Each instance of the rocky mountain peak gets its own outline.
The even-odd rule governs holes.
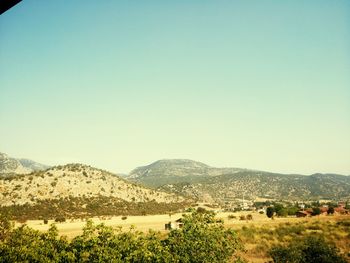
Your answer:
[[[18,159],[10,157],[6,154],[4,153],[0,153],[0,174],[6,174],[10,173],[19,174],[27,174],[33,171],[45,170],[45,169],[49,168],[49,166],[41,164],[31,160],[27,159]]]

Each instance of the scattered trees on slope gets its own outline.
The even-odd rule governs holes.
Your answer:
[[[35,219],[54,219],[63,217],[67,219],[72,218],[87,218],[95,216],[106,216],[129,215],[145,215],[147,210],[147,214],[157,214],[181,211],[189,204],[185,202],[179,203],[159,203],[154,201],[142,202],[128,202],[117,198],[101,196],[97,196],[95,197],[73,197],[57,199],[38,200],[36,204],[30,204],[6,206],[0,206],[0,213],[12,215],[13,219],[20,221]]]

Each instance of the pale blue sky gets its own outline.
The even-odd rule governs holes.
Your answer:
[[[242,167],[288,173],[332,172],[350,175],[350,1],[126,1],[42,1],[26,0],[0,16],[0,151],[16,157],[26,157],[51,165],[72,162],[81,162],[116,172],[128,172],[135,167],[165,158],[189,158],[215,166]]]

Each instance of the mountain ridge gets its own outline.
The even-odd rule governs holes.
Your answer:
[[[50,166],[39,163],[29,159],[21,158],[19,159],[11,157],[4,153],[0,153],[0,177],[2,173],[3,174],[27,174],[34,171],[44,170],[49,168]]]
[[[127,177],[128,179],[132,179],[142,181],[142,178],[151,177],[164,177],[162,178],[170,177],[203,176],[214,176],[219,175],[223,173],[233,173],[238,171],[245,170],[241,168],[220,168],[212,167],[204,163],[188,159],[163,159],[154,162],[148,165],[138,167],[131,171]]]
[[[34,202],[27,199],[44,198],[51,198],[73,196],[78,196],[70,189],[74,189],[78,193],[88,196],[94,196],[101,193],[105,196],[109,196],[105,191],[111,194],[112,188],[101,181],[102,178],[91,175],[105,173],[112,184],[116,185],[112,177],[120,183],[136,185],[154,191],[166,192],[172,195],[180,195],[184,198],[210,200],[214,202],[223,202],[241,197],[244,191],[246,197],[251,199],[262,198],[299,200],[304,199],[333,199],[350,198],[350,176],[328,173],[316,173],[311,175],[293,174],[284,174],[247,169],[226,167],[222,168],[212,167],[204,163],[187,159],[161,159],[146,165],[137,167],[126,176],[122,177],[106,171],[82,164],[71,164],[55,166],[42,171],[32,171],[36,169],[42,169],[47,167],[30,160],[11,158],[4,154],[0,154],[0,171],[11,171],[7,173],[3,173],[0,177],[0,200],[9,203]],[[71,180],[79,186],[68,185],[62,193],[49,184],[59,185],[63,189],[65,184],[60,181],[63,174],[72,176]],[[130,200],[131,191],[128,198],[123,194],[111,196],[128,201],[146,201],[153,196],[148,191],[139,189],[148,199],[136,197]],[[24,181],[35,190],[29,197],[17,189],[29,187],[22,183]],[[92,173],[85,172],[90,179],[86,179],[83,169]],[[6,181],[12,181],[17,183],[9,185]],[[32,184],[27,180],[34,180],[36,184]],[[39,181],[38,176],[46,179]],[[56,183],[52,180],[52,176],[56,178]],[[71,174],[77,169],[78,174]],[[24,175],[16,177],[15,173]],[[24,194],[25,198],[18,198]],[[12,196],[11,200],[5,196]]]
[[[246,169],[238,168],[218,168],[209,166],[205,164],[197,165],[197,161],[178,159],[166,159],[161,161],[159,166],[159,161],[134,169],[126,179],[133,181],[158,189],[186,196],[192,198],[202,199],[218,202],[222,202],[226,200],[232,200],[236,198],[242,198],[242,193],[245,192],[246,198],[254,199],[259,198],[286,199],[298,200],[311,198],[316,199],[324,198],[333,199],[346,198],[350,197],[350,178],[345,175],[316,173],[311,175],[293,174],[285,174]]]

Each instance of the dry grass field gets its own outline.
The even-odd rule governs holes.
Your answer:
[[[236,213],[222,212],[217,214],[217,218],[224,220],[225,226],[232,228],[236,230],[245,247],[245,251],[241,252],[241,256],[249,262],[254,262],[258,263],[267,262],[271,259],[267,254],[268,249],[277,244],[285,244],[296,237],[314,233],[321,233],[328,240],[334,242],[343,254],[347,255],[350,251],[350,216],[342,216],[338,215],[328,216],[318,216],[307,218],[300,218],[292,217],[269,219],[266,215],[255,212],[238,212]],[[108,226],[116,227],[120,227],[124,230],[128,230],[132,226],[141,231],[147,231],[150,229],[166,233],[164,225],[169,222],[181,218],[182,213],[167,215],[169,214],[160,215],[136,216],[129,216],[123,220],[121,216],[107,218],[109,219],[91,218],[95,224],[102,223]],[[71,239],[82,233],[82,230],[86,223],[85,221],[78,220],[76,221],[69,221],[62,223],[56,223],[59,231],[60,235],[64,235]],[[42,231],[48,230],[49,226],[54,221],[50,221],[46,224],[41,220],[26,221],[27,225],[35,229]],[[240,216],[246,216],[252,214],[253,220],[240,220]]]
[[[174,221],[182,217],[183,212],[170,215],[166,214],[158,215],[136,216],[129,216],[123,220],[122,216],[110,217],[105,219],[97,218],[91,218],[95,224],[103,223],[108,226],[117,227],[121,227],[126,230],[133,226],[138,230],[143,231],[148,231],[149,229],[166,232],[164,225],[170,221]],[[277,218],[272,220],[261,214],[252,212],[239,212],[235,213],[229,212],[220,212],[215,216],[219,219],[223,219],[226,226],[238,229],[244,226],[267,224],[277,224],[279,223],[300,220],[299,218]],[[86,223],[84,220],[76,219],[78,220],[69,220],[63,223],[57,223],[49,219],[48,224],[44,224],[43,220],[29,220],[25,222],[31,228],[42,231],[47,231],[51,223],[55,223],[61,235],[65,235],[69,238],[73,238],[82,233],[82,230]],[[239,220],[240,215],[247,215],[249,214],[253,215],[253,220]],[[237,219],[228,219],[229,214],[237,217]]]
[[[165,231],[164,225],[170,221],[173,221],[179,218],[183,215],[181,213],[177,214],[174,214],[170,216],[168,214],[160,215],[134,216],[128,216],[123,221],[122,216],[110,217],[106,219],[95,218],[91,218],[92,221],[97,224],[103,223],[107,226],[117,227],[121,227],[122,229],[126,230],[133,226],[138,230],[143,231],[147,231],[150,229],[158,231]],[[82,230],[86,223],[86,221],[79,220],[69,221],[62,223],[56,223],[52,220],[49,220],[48,224],[44,224],[42,220],[29,220],[25,223],[29,226],[34,229],[42,231],[47,231],[51,223],[55,223],[58,228],[60,234],[65,235],[70,239],[80,234],[82,234]]]

